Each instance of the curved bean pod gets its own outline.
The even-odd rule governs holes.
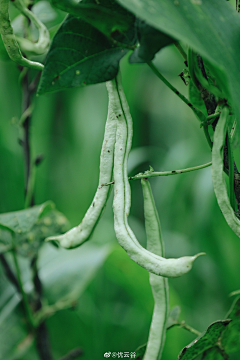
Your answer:
[[[9,0],[0,0],[0,31],[3,42],[7,52],[10,58],[15,62],[24,67],[32,68],[38,70],[43,70],[44,66],[40,63],[31,61],[23,57],[21,51],[14,35],[9,16]]]
[[[143,360],[151,360],[160,359],[165,341],[166,329],[166,324],[168,316],[169,301],[168,280],[169,279],[149,273],[149,279],[154,299],[154,308],[147,346]],[[144,209],[145,225],[147,237],[147,249],[152,252],[160,256],[165,256],[164,245],[162,237],[160,222],[153,196],[150,185],[148,180],[143,179],[141,180],[144,202]]]
[[[100,186],[105,182],[111,181],[113,170],[114,148],[116,137],[116,133],[118,110],[120,104],[116,87],[115,79],[106,83],[109,96],[109,102],[107,122],[106,122],[104,138],[101,152],[100,163],[99,184],[93,200],[81,223],[64,234],[59,236],[52,237],[48,237],[46,241],[54,240],[59,242],[62,247],[69,249],[80,246],[90,238],[103,212],[111,190],[111,187]]]
[[[128,180],[126,174],[126,169],[129,147],[128,145],[130,141],[127,135],[132,132],[127,130],[130,122],[130,116],[128,108],[124,108],[121,101],[121,109],[119,109],[117,124],[117,129],[114,159],[114,199],[113,203],[114,217],[114,225],[116,236],[120,245],[124,248],[130,258],[148,271],[157,275],[168,277],[177,277],[186,273],[190,270],[195,259],[202,254],[184,257],[177,259],[165,259],[148,251],[140,245],[128,224],[126,211],[129,207],[128,202],[130,197]],[[117,80],[118,90],[121,89],[121,85],[119,76]]]
[[[29,52],[36,55],[40,55],[45,53],[47,51],[50,44],[50,38],[48,30],[44,24],[39,20],[35,14],[26,7],[22,0],[14,0],[13,4],[14,4],[17,9],[35,25],[39,32],[39,36],[38,41],[34,43],[27,39],[26,38],[16,37],[22,51],[27,52]]]
[[[214,191],[220,208],[229,226],[235,233],[240,238],[240,221],[235,215],[228,196],[226,184],[224,176],[223,166],[223,153],[227,131],[227,121],[229,113],[229,108],[225,106],[222,111],[215,130],[214,135],[213,145],[212,152],[212,176]]]

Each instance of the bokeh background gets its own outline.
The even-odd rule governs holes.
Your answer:
[[[49,244],[43,246],[39,255],[40,276],[43,284],[45,302],[51,304],[65,296],[73,297],[74,307],[55,313],[47,322],[54,359],[58,359],[73,348],[82,347],[84,351],[83,360],[101,360],[106,351],[131,352],[147,341],[153,306],[153,300],[147,272],[131,261],[117,243],[113,226],[112,195],[91,240],[78,249],[69,251],[57,249]],[[180,278],[169,280],[171,308],[179,304],[181,308],[180,320],[203,332],[211,322],[224,318],[233,300],[228,294],[239,288],[239,240],[226,223],[218,207],[213,190],[210,167],[199,171],[180,175],[150,179],[161,223],[167,258],[206,252],[206,256],[199,258],[189,273]],[[57,209],[66,215],[72,226],[78,225],[91,202],[98,183],[99,158],[107,113],[107,92],[104,83],[41,96],[35,99],[31,130],[31,144],[33,155],[44,154],[44,161],[36,169],[35,200],[37,205],[51,199],[56,205]],[[129,176],[148,170],[150,165],[156,170],[161,171],[185,168],[211,161],[211,153],[199,123],[189,108],[156,77],[147,65],[129,65],[127,55],[121,62],[123,85],[133,118],[134,130],[132,150],[129,159]],[[21,132],[15,122],[21,115],[21,88],[18,81],[19,71],[13,62],[0,58],[0,213],[24,209],[24,166],[22,149],[18,142]],[[20,300],[13,287],[9,284],[0,266],[0,360],[16,359],[33,360],[38,359],[34,345],[28,337],[19,304]],[[187,96],[188,88],[178,76],[185,66],[180,54],[173,45],[160,51],[153,62],[158,68],[177,89]],[[129,221],[140,243],[145,247],[146,237],[144,227],[143,202],[140,181],[131,181],[132,205]],[[162,360],[174,360],[182,348],[197,337],[183,329],[175,327],[168,331]],[[20,258],[26,291],[31,291],[32,285],[27,258]],[[23,355],[16,357],[15,351],[23,348]],[[239,359],[239,354],[233,354],[230,359]]]

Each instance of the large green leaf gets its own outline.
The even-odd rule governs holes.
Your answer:
[[[205,351],[215,346],[222,333],[225,329],[228,324],[229,324],[230,320],[225,320],[221,321],[217,321],[213,323],[208,327],[206,331],[202,333],[199,337],[192,342],[190,344],[183,348],[178,357],[178,360],[192,360]]]
[[[57,249],[45,243],[45,246],[41,249],[39,261],[40,277],[44,287],[45,302],[54,303],[62,299],[70,298],[76,301],[82,295],[86,288],[91,282],[113,249],[112,245],[99,246],[89,243],[84,245],[84,247],[69,251],[61,248]],[[9,286],[12,291],[9,297],[5,295],[5,300],[1,307],[0,318],[0,360],[8,360],[25,359],[25,354],[30,348],[34,339],[27,332],[27,328],[24,322],[22,310],[20,307],[20,297],[8,282],[5,286]],[[30,279],[24,279],[24,289],[31,287],[25,285]],[[60,328],[62,323],[59,323]]]
[[[57,249],[47,244],[49,246],[44,246],[42,250],[39,265],[40,269],[39,274],[44,285],[45,293],[50,303],[52,303],[68,296],[75,300],[80,296],[87,286],[92,280],[97,271],[102,265],[113,249],[112,245],[108,244],[101,246],[92,243],[88,243],[76,249],[68,250],[61,248]]]
[[[160,31],[149,25],[144,21],[137,19],[137,31],[139,43],[140,46],[136,48],[129,58],[129,63],[142,63],[151,61],[154,57],[157,52],[164,47],[171,44],[176,41],[176,40]]]
[[[61,213],[54,209],[48,213],[44,216],[39,219],[28,232],[19,234],[17,236],[15,242],[17,252],[23,256],[29,257],[33,257],[42,245],[45,239],[49,236],[57,235],[65,233],[69,228],[69,223],[66,217]]]
[[[3,214],[0,215],[0,253],[2,253],[11,250],[13,245],[19,254],[23,256],[30,257],[34,256],[44,242],[45,238],[49,236],[62,234],[69,229],[69,223],[65,216],[54,208],[54,204],[51,202],[46,202],[44,204],[20,211]],[[13,242],[13,238],[12,233],[14,233],[14,245]]]
[[[104,35],[92,26],[85,22],[72,16],[68,16],[56,34],[54,38],[46,60],[45,67],[41,79],[38,91],[39,95],[46,92],[61,90],[65,88],[88,85],[107,81],[113,78],[117,75],[120,59],[129,51],[122,47],[115,45]],[[133,29],[129,35],[131,42],[135,36]]]
[[[203,0],[173,0],[169,1],[149,0],[118,0],[121,4],[141,18],[145,20],[150,24],[158,29],[175,38],[184,42],[209,61],[211,65],[211,70],[216,78],[219,85],[224,92],[224,96],[232,103],[237,119],[238,128],[237,133],[240,134],[240,111],[239,102],[240,84],[239,80],[240,76],[240,68],[238,62],[240,55],[240,45],[239,41],[240,25],[240,17],[230,3],[225,0],[213,0],[209,1]]]
[[[231,319],[232,319],[232,321],[223,333],[221,339],[221,343],[227,353],[231,353],[240,350],[240,297],[239,296],[234,302],[230,310],[226,316],[226,318]]]
[[[192,104],[197,108],[201,110],[206,116],[208,115],[206,109],[204,102],[199,91],[196,87],[191,79],[189,79],[189,99]]]
[[[4,307],[2,310],[0,317],[0,360],[8,360],[19,359],[27,351],[29,346],[33,343],[33,336],[29,337],[29,341],[26,341],[27,337],[28,337],[26,325],[22,319],[21,309],[19,305],[19,297],[15,294]],[[25,344],[24,340],[25,338]]]
[[[64,0],[60,1],[56,0],[52,0],[52,4],[62,10],[78,18],[83,20],[94,27],[109,38],[114,40],[121,41],[119,38],[123,39],[124,37],[128,38],[128,33],[135,19],[134,15],[121,6],[114,0],[100,0],[102,1],[90,0],[75,1]]]
[[[21,233],[25,233],[31,229],[33,225],[37,222],[37,220],[43,216],[52,209],[54,208],[54,204],[52,202],[48,201],[42,204],[28,209],[12,212],[0,214],[0,226],[4,229],[9,229],[11,232],[19,234]]]

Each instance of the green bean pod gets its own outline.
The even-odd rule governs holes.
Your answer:
[[[154,299],[154,308],[147,346],[143,360],[160,360],[165,341],[166,331],[166,324],[168,316],[169,306],[169,300],[168,279],[154,274],[149,273],[149,279]],[[144,179],[141,180],[144,202],[144,209],[145,225],[147,237],[147,249],[155,254],[163,257],[165,256],[164,245],[162,237],[160,222],[158,214],[149,181]]]
[[[225,143],[227,131],[227,121],[229,113],[229,107],[224,107],[222,111],[215,130],[214,135],[213,145],[212,152],[212,178],[214,190],[219,206],[229,226],[235,233],[240,238],[240,221],[235,215],[228,196],[226,183],[225,180],[223,168],[224,168],[223,162],[224,150]]]
[[[16,37],[22,51],[30,53],[34,55],[39,55],[43,54],[48,50],[50,43],[50,38],[48,30],[44,24],[39,20],[35,14],[26,7],[23,1],[24,0],[14,0],[13,4],[14,4],[17,9],[35,25],[38,30],[39,34],[38,41],[34,43],[27,39],[26,38]]]
[[[130,115],[128,106],[123,102],[120,95],[120,104],[117,119],[117,130],[114,157],[114,199],[113,203],[114,217],[114,226],[117,239],[119,243],[127,253],[130,258],[148,271],[157,275],[168,277],[178,277],[188,272],[191,268],[194,261],[200,254],[193,256],[184,257],[177,259],[165,259],[148,251],[141,246],[137,240],[128,223],[127,217],[128,215],[130,196],[130,190],[127,175],[127,161],[130,149],[132,120]],[[116,81],[119,94],[124,93],[123,92],[121,83],[119,75]]]
[[[80,246],[90,238],[102,214],[108,199],[111,190],[111,186],[101,186],[103,183],[110,182],[112,178],[113,170],[114,148],[116,137],[116,131],[119,101],[115,79],[106,83],[109,96],[109,100],[108,113],[103,143],[101,151],[100,161],[99,184],[93,200],[83,219],[79,225],[73,228],[64,234],[59,236],[48,237],[46,241],[54,240],[59,242],[62,247],[69,249]]]
[[[40,63],[31,61],[23,57],[21,51],[14,35],[9,16],[9,0],[0,0],[0,31],[3,42],[7,52],[10,58],[15,62],[24,67],[32,68],[38,70],[43,70],[44,66]]]

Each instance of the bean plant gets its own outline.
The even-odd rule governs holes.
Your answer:
[[[18,141],[23,150],[24,184],[24,206],[20,209],[10,208],[0,214],[0,257],[3,275],[11,285],[10,289],[11,297],[3,290],[0,299],[1,308],[0,319],[0,359],[62,359],[131,358],[147,360],[168,359],[164,347],[172,328],[187,330],[194,338],[178,350],[177,360],[239,359],[240,351],[240,289],[230,289],[236,298],[226,316],[221,315],[201,331],[179,320],[180,308],[171,306],[171,278],[177,278],[174,284],[196,266],[195,277],[207,267],[207,256],[203,243],[196,244],[195,253],[179,253],[173,249],[174,258],[165,257],[165,244],[168,240],[161,228],[157,199],[164,190],[158,192],[151,188],[151,184],[156,184],[160,177],[200,172],[205,168],[211,167],[213,188],[219,208],[222,214],[221,222],[225,222],[236,236],[240,238],[240,109],[239,105],[240,83],[240,71],[238,61],[240,54],[239,38],[240,30],[240,1],[214,0],[108,0],[53,0],[49,1],[0,0],[0,55],[2,59],[14,62],[22,97],[22,114],[12,121],[18,132]],[[50,198],[40,205],[36,199],[37,168],[46,155],[35,155],[30,141],[34,131],[31,122],[35,111],[41,112],[37,105],[39,100],[50,93],[91,85],[105,84],[108,96],[108,110],[100,158],[98,183],[95,193],[88,201],[90,205],[77,226],[71,227],[65,215],[57,210]],[[95,355],[89,353],[81,342],[73,349],[70,345],[66,354],[61,352],[61,345],[53,350],[47,322],[57,313],[75,308],[90,278],[97,273],[113,249],[110,244],[95,247],[90,245],[96,229],[101,223],[102,216],[109,203],[112,203],[115,237],[129,259],[130,264],[136,263],[137,271],[147,271],[154,302],[152,317],[145,342],[133,343],[131,349],[105,349],[101,354]],[[131,116],[122,76],[124,66],[130,69],[136,66],[146,69],[178,97],[193,115],[198,125],[199,136],[204,135],[210,161],[182,169],[155,171],[151,165],[135,175],[128,172],[134,133],[133,129],[138,126],[138,119]],[[182,66],[178,79],[188,92],[187,97],[175,87],[162,73],[156,60],[168,47],[176,50]],[[46,270],[51,262],[52,269],[63,277],[74,262],[78,262],[80,277],[76,272],[72,288],[54,300],[44,295],[44,288],[53,287],[51,271]],[[131,197],[131,191],[137,183],[141,183],[144,220],[147,241],[145,246],[136,236],[129,217],[135,190]],[[66,326],[65,333],[66,343],[70,344],[74,331]],[[8,314],[16,308],[14,323],[8,321]],[[23,323],[24,331],[15,331],[19,326]],[[184,284],[188,287],[193,286],[186,280]],[[54,260],[56,252],[62,255]],[[96,343],[93,335],[92,346]],[[84,265],[85,258],[90,262]],[[61,281],[57,284],[61,290]]]

